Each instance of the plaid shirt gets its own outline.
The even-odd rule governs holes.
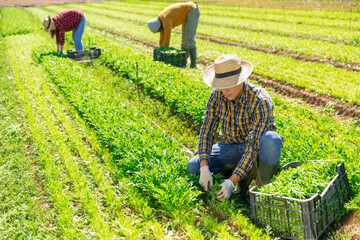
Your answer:
[[[228,100],[220,90],[214,89],[209,97],[203,125],[201,128],[199,146],[199,161],[206,159],[210,161],[210,155],[212,147],[214,143],[215,134],[220,122],[223,141],[220,143],[227,144],[246,143],[246,149],[243,155],[233,173],[239,175],[242,179],[249,171],[253,164],[255,154],[253,149],[258,149],[260,138],[263,133],[270,130],[275,131],[276,129],[273,110],[274,106],[271,98],[265,90],[251,83],[245,82],[243,94],[236,102]],[[254,142],[254,148],[252,148],[248,142],[248,134],[253,130]]]
[[[65,32],[77,29],[80,24],[84,14],[82,10],[76,9],[68,9],[61,12],[56,16],[53,19],[54,22],[56,27],[56,41],[58,45],[64,45],[65,39]]]

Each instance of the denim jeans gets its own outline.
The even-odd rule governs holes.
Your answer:
[[[197,4],[196,7],[188,14],[187,18],[186,23],[182,25],[182,41],[181,43],[182,49],[189,49],[196,48],[195,36],[199,20],[200,14],[199,6]]]
[[[83,44],[82,41],[82,37],[84,30],[86,21],[85,14],[83,14],[83,17],[78,28],[73,30],[72,33],[72,38],[75,44],[75,47],[76,51],[83,50],[84,50]]]
[[[244,153],[246,149],[246,143],[241,143],[237,144],[233,144],[229,145],[223,144],[217,144],[213,145],[212,151],[210,156],[209,169],[213,174],[221,173],[227,177],[231,176],[232,172],[238,164]],[[283,143],[283,139],[280,135],[273,131],[268,131],[263,134],[260,139],[258,150],[258,156],[260,160],[268,164],[273,165],[278,164],[280,160]],[[200,174],[200,164],[199,159],[197,155],[188,162],[187,171],[192,174]]]

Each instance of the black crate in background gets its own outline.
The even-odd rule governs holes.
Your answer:
[[[178,51],[176,54],[172,53],[162,52],[158,49],[154,49],[153,59],[156,61],[159,61],[170,64],[177,67],[186,67],[186,55],[185,51]]]
[[[68,57],[78,61],[78,60],[82,60],[83,58],[87,58],[91,60],[93,59],[97,59],[101,54],[101,48],[95,47],[91,47],[89,50],[77,51],[68,50],[67,53],[67,55]]]
[[[318,238],[341,212],[344,208],[344,203],[351,197],[351,190],[343,162],[337,166],[337,174],[323,191],[321,195],[316,194],[310,198],[305,200],[277,196],[256,192],[257,186],[250,189],[251,218],[254,224],[260,227],[270,226],[275,236],[290,239],[304,239],[309,240]],[[292,162],[286,165],[281,169],[285,170],[290,167],[297,167],[300,162]]]

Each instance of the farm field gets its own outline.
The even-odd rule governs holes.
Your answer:
[[[212,194],[203,192],[196,176],[189,175],[186,170],[187,163],[197,150],[198,136],[210,90],[202,79],[203,70],[221,54],[234,53],[255,65],[250,81],[267,89],[275,104],[275,121],[280,135],[285,139],[280,165],[295,161],[336,159],[344,162],[352,192],[351,199],[345,205],[345,210],[323,234],[320,239],[360,239],[360,233],[360,12],[355,4],[343,3],[344,8],[332,3],[322,9],[311,9],[302,2],[297,8],[279,7],[280,0],[265,8],[264,1],[240,5],[233,1],[199,1],[201,14],[197,35],[198,64],[196,69],[178,68],[153,60],[153,49],[157,47],[159,35],[150,33],[146,23],[172,2],[127,0],[17,8],[9,7],[0,8],[0,126],[0,182],[4,187],[1,191],[0,239],[239,239],[273,239],[271,227],[261,228],[251,222],[249,204],[234,195],[229,201],[218,202]],[[53,16],[69,7],[83,9],[87,20],[83,40],[85,48],[100,47],[103,54],[94,62],[81,64],[56,52],[56,42],[43,31],[42,20],[49,15]],[[180,49],[181,29],[177,28],[172,32],[171,46]],[[66,36],[64,51],[74,49],[70,31]]]

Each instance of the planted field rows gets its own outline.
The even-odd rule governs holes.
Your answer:
[[[304,26],[303,22],[313,18],[308,16],[298,19],[296,23],[288,22],[280,23],[286,26],[279,26],[280,22],[274,22],[264,19],[255,21],[246,16],[241,16],[244,12],[253,16],[263,15],[261,12],[252,12],[245,8],[234,9],[229,7],[211,7],[201,6],[201,21],[199,25],[197,33],[206,36],[213,36],[216,32],[216,37],[225,39],[229,41],[241,42],[257,46],[261,46],[267,48],[272,48],[278,51],[283,50],[290,52],[295,52],[299,55],[315,56],[346,64],[359,64],[359,46],[357,45],[360,35],[358,30],[344,30],[347,32],[341,32],[339,28],[333,28],[327,26],[317,29],[313,26],[308,26],[308,28],[303,30],[299,29],[299,26]],[[155,16],[153,12],[159,12],[167,5],[158,3],[148,4],[146,9],[139,8],[139,4],[130,3],[121,5],[115,2],[111,2],[104,4],[86,4],[86,10],[113,17],[123,21],[132,21],[142,25],[146,24],[148,20]],[[320,38],[321,33],[325,35],[327,39],[319,40],[311,40]],[[333,38],[329,38],[329,29],[333,29]],[[347,41],[353,45],[341,44],[342,40]],[[276,29],[282,29],[285,32],[280,32]],[[322,18],[327,22],[332,21]],[[273,17],[276,19],[278,14]],[[312,34],[307,37],[306,34]],[[263,28],[259,25],[262,24]],[[295,36],[301,36],[300,38]]]
[[[201,40],[197,41],[199,54],[202,59],[214,60],[219,54],[219,52],[230,53],[236,53],[246,59],[247,59],[255,64],[254,74],[273,80],[294,85],[319,94],[329,95],[335,97],[339,103],[343,101],[359,105],[359,101],[360,91],[358,82],[360,73],[337,68],[326,64],[299,61],[288,57],[264,53],[240,47],[228,45],[221,45],[212,42]],[[142,41],[147,41],[156,45],[159,37],[155,34],[149,34],[146,25],[141,25],[135,24],[131,21],[123,21],[114,16],[121,14],[113,13],[112,17],[94,13],[94,7],[90,13],[84,5],[83,8],[89,18],[89,25],[104,30],[112,31],[123,34]],[[64,9],[55,5],[54,7],[45,7],[44,9],[55,12]],[[179,43],[180,36],[173,33],[172,41]],[[79,5],[67,5],[70,7],[79,7]]]
[[[10,151],[1,153],[4,157],[1,170],[12,179],[17,171],[27,172],[18,179],[29,184],[27,190],[12,183],[6,191],[5,204],[0,207],[5,216],[1,221],[4,231],[0,231],[1,238],[26,238],[30,235],[39,238],[160,239],[170,238],[191,239],[270,239],[270,231],[257,228],[250,222],[248,205],[236,198],[228,202],[217,202],[212,195],[204,193],[198,183],[198,177],[189,175],[186,171],[187,162],[197,147],[197,136],[210,90],[202,81],[203,65],[196,69],[180,69],[152,60],[152,48],[109,32],[118,33],[156,45],[159,36],[149,33],[145,25],[139,25],[141,17],[127,21],[114,17],[117,12],[114,7],[105,14],[100,6],[136,3],[100,3],[97,11],[90,4],[53,6],[11,10],[39,27],[43,17],[71,7],[82,8],[88,18],[83,41],[86,48],[96,46],[102,48],[102,56],[94,63],[82,65],[55,52],[55,44],[41,28],[5,35],[1,40],[0,51],[2,66],[1,76],[3,97],[0,103],[3,110],[16,106],[16,110],[0,112],[4,116],[11,120],[1,133],[0,140],[12,133],[12,142],[1,141]],[[352,119],[341,121],[336,120],[331,106],[313,109],[299,100],[288,100],[268,89],[274,101],[278,131],[285,139],[281,165],[292,161],[314,159],[344,159],[353,193],[351,201],[346,205],[348,210],[358,210],[360,205],[359,171],[360,139],[358,123]],[[313,64],[233,46],[222,45],[202,40],[197,40],[201,59],[213,60],[223,53],[235,53],[254,63],[256,74],[301,86],[303,84],[314,91],[335,96],[340,100],[360,104],[355,80],[358,73],[340,69],[320,63]],[[9,197],[24,194],[29,190],[34,197],[15,202]],[[70,32],[66,36],[65,50],[74,48]],[[347,81],[346,89],[330,87],[340,80]],[[180,44],[180,36],[173,34],[172,43]],[[11,147],[24,146],[20,152],[11,151]],[[15,158],[13,169],[5,165]],[[331,76],[337,76],[337,81],[331,82]],[[320,83],[322,74],[326,74],[326,78]],[[302,67],[304,73],[294,71]],[[335,234],[330,231],[324,234],[328,236]],[[304,82],[310,77],[313,81]],[[9,210],[15,204],[15,210]],[[23,221],[11,221],[16,218]]]

